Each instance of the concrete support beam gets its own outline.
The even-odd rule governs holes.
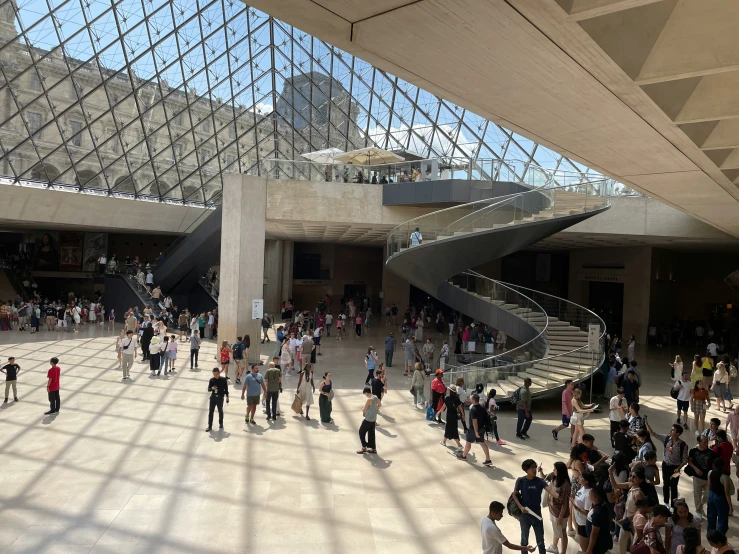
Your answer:
[[[710,133],[703,142],[698,145],[704,149],[716,149],[733,147],[735,148],[739,147],[739,119],[732,119],[715,122],[713,128]]]
[[[382,290],[384,297],[381,301],[382,313],[384,317],[384,309],[385,305],[389,305],[396,304],[401,316],[405,309],[409,305],[410,289],[410,283],[401,277],[398,276],[383,266],[382,279]]]
[[[689,1],[683,0],[677,3],[636,79],[637,83],[657,82],[718,73],[728,71],[739,70],[739,36],[736,32],[736,24],[739,19],[739,2],[733,0]]]
[[[739,100],[735,91],[739,88],[739,71],[718,74],[702,77],[692,93],[674,120],[678,123],[688,123],[739,118]],[[673,85],[681,81],[676,81]]]
[[[579,21],[605,15],[654,3],[660,2],[663,0],[556,0],[565,10],[569,15],[568,20],[573,21]],[[564,7],[569,5],[569,8]]]
[[[252,300],[263,298],[263,278],[264,274],[267,179],[248,175],[230,174],[223,177],[223,216],[221,250],[225,255],[221,258],[220,272],[219,317],[219,339],[234,342],[237,336],[249,334],[251,338],[251,347],[249,351],[249,362],[259,362],[259,321],[251,319]]]

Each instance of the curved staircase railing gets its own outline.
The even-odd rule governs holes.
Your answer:
[[[387,268],[461,313],[501,330],[520,344],[516,347],[468,364],[452,364],[448,369],[450,382],[463,374],[468,387],[481,382],[486,388],[497,386],[503,398],[508,397],[527,377],[532,379],[532,393],[537,396],[550,393],[562,387],[565,379],[584,380],[600,365],[602,357],[588,350],[588,328],[590,324],[599,324],[601,339],[605,332],[605,324],[596,314],[568,300],[485,277],[469,269],[525,248],[538,241],[607,209],[613,180],[604,178],[580,184],[574,192],[571,186],[540,188],[507,196],[478,201],[433,212],[401,224],[392,230],[387,241]],[[423,240],[412,238],[417,228]]]

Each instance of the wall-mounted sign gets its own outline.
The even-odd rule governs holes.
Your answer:
[[[264,299],[253,299],[252,302],[252,319],[259,320],[263,319],[264,311]]]
[[[604,274],[586,274],[580,273],[577,277],[579,281],[605,282],[620,283],[626,283],[626,277],[622,275]]]
[[[600,351],[600,324],[589,324],[588,329],[588,347],[589,351],[596,353]]]

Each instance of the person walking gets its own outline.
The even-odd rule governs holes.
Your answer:
[[[648,422],[645,422],[647,431],[655,438],[663,443],[664,447],[664,452],[662,464],[663,498],[666,505],[671,506],[671,500],[678,499],[678,484],[681,470],[688,462],[688,447],[686,443],[680,439],[684,429],[679,424],[673,424],[669,434],[660,434],[654,432]]]
[[[722,459],[718,458],[713,461],[712,468],[708,475],[709,493],[708,498],[707,521],[707,531],[710,533],[713,529],[725,534],[728,529],[728,517],[733,514],[733,509],[730,489],[731,485],[731,476],[722,474],[724,465]]]
[[[426,375],[421,364],[418,362],[415,363],[411,386],[414,396],[413,406],[418,407],[425,408],[426,401],[425,394],[425,381]]]
[[[707,506],[709,488],[708,475],[712,468],[713,463],[717,456],[709,446],[708,441],[708,437],[704,435],[700,435],[697,439],[698,443],[695,447],[691,448],[688,454],[688,463],[685,469],[685,474],[692,477],[693,487],[694,504],[696,513],[705,518],[704,506]]]
[[[589,539],[582,545],[587,547],[582,549],[585,554],[606,554],[613,546],[613,540],[610,530],[611,520],[609,507],[606,502],[606,493],[598,487],[593,487],[589,492],[591,504],[591,508],[586,518],[586,532]]]
[[[246,360],[244,357],[244,353],[246,349],[242,336],[238,336],[236,343],[232,346],[231,351],[235,367],[235,379],[234,384],[241,384],[241,377],[246,367]]]
[[[483,450],[485,455],[485,460],[482,465],[488,467],[492,466],[489,450],[486,440],[486,423],[489,417],[486,408],[479,403],[480,397],[475,393],[470,396],[472,403],[469,418],[471,423],[465,435],[466,443],[462,452],[457,455],[459,459],[465,461],[473,443],[479,443]]]
[[[542,491],[546,490],[551,498],[558,499],[560,495],[545,480],[537,476],[537,463],[532,459],[525,459],[521,466],[526,475],[516,479],[512,496],[521,513],[519,520],[521,535],[521,546],[528,546],[530,531],[533,527],[539,554],[545,554],[545,539],[541,508],[542,500]]]
[[[666,554],[677,554],[677,550],[681,545],[685,545],[684,533],[689,527],[700,531],[701,525],[701,521],[693,516],[690,512],[688,505],[684,500],[675,500],[673,507],[673,515],[668,519],[665,531],[665,542]]]
[[[527,432],[532,422],[531,402],[531,393],[530,389],[532,382],[530,378],[524,378],[524,386],[518,389],[518,401],[516,402],[516,406],[518,417],[516,431],[516,437],[522,439],[529,439]]]
[[[198,368],[198,358],[201,341],[198,330],[193,330],[189,340],[190,342],[190,369],[193,370],[193,362],[194,364],[194,368]]]
[[[176,370],[175,366],[176,363],[178,347],[178,343],[175,335],[171,335],[167,344],[166,351],[162,354],[167,357],[169,366],[169,372],[173,374]]]
[[[365,385],[369,385],[373,379],[374,373],[378,359],[377,353],[371,345],[365,355],[365,365],[368,373],[365,381]]]
[[[447,440],[454,440],[458,450],[462,450],[458,429],[459,425],[459,419],[465,417],[462,408],[462,402],[458,394],[456,385],[449,386],[449,395],[444,398],[444,405],[441,411],[446,411],[447,417],[443,440],[439,441],[442,446],[447,446]]]
[[[694,388],[690,391],[691,396],[690,400],[691,410],[694,414],[696,435],[702,434],[705,429],[705,417],[707,409],[711,407],[711,402],[709,394],[702,380],[698,380],[695,384]]]
[[[323,374],[323,378],[319,385],[319,411],[321,422],[326,423],[332,423],[333,421],[331,417],[332,408],[333,390],[330,371]]]
[[[678,380],[674,382],[673,389],[677,392],[677,396],[676,400],[677,404],[677,418],[676,423],[683,426],[685,429],[689,429],[689,422],[688,409],[690,404],[691,384],[689,372],[685,371],[678,375]],[[681,412],[684,412],[684,423],[681,418]]]
[[[431,402],[434,412],[434,417],[438,423],[442,423],[440,412],[443,404],[443,398],[446,392],[447,388],[443,378],[443,371],[439,369],[435,371],[435,377],[432,381],[431,386],[431,393],[432,397]]]
[[[385,367],[392,367],[393,355],[395,350],[396,344],[396,339],[391,331],[384,340],[385,348]]]
[[[126,333],[126,338],[122,340],[120,348],[121,352],[121,358],[122,378],[125,380],[130,378],[130,372],[137,354],[138,342],[138,338],[134,333],[134,331],[129,329]]]
[[[0,373],[6,374],[4,403],[7,403],[9,399],[9,392],[12,386],[14,398],[14,402],[18,402],[17,387],[17,377],[21,369],[19,365],[15,363],[15,357],[9,357],[6,365],[0,368]]]
[[[165,334],[162,339],[160,347],[160,369],[158,375],[163,369],[165,377],[168,373],[170,360],[168,346],[169,348],[169,336]]]
[[[415,345],[415,339],[409,336],[403,344],[403,346],[405,361],[404,376],[411,376],[415,361],[421,361],[417,349]]]
[[[149,346],[149,360],[151,375],[158,375],[160,371],[161,355],[162,343],[160,337],[154,334],[151,339]]]
[[[575,385],[574,381],[570,379],[565,381],[565,387],[561,395],[561,400],[562,422],[558,427],[552,429],[552,433],[554,440],[558,440],[558,433],[562,430],[570,426],[572,415],[572,404],[573,392]],[[571,437],[574,436],[574,425],[571,428]]]
[[[300,367],[304,368],[307,364],[312,362],[313,353],[315,345],[309,333],[305,333],[302,338],[300,349],[301,363]]]
[[[707,390],[710,390],[713,380],[713,376],[715,365],[715,363],[709,351],[706,351],[705,355],[700,359],[701,366],[703,378],[702,378],[704,386]]]
[[[226,379],[220,375],[220,371],[217,367],[212,370],[213,375],[209,382],[208,389],[210,393],[208,420],[208,426],[206,432],[212,431],[213,418],[215,409],[218,408],[219,422],[219,430],[223,431],[223,403],[225,398],[226,403],[229,403],[229,398],[228,383]]]
[[[282,374],[280,369],[273,364],[271,364],[264,377],[266,386],[266,405],[267,421],[276,421],[277,415],[277,406],[279,395],[282,391]]]
[[[356,337],[357,338],[361,337],[362,329],[362,318],[360,314],[357,314],[354,320]]]
[[[59,359],[53,356],[50,361],[51,366],[47,373],[47,384],[46,388],[50,405],[50,410],[44,413],[44,415],[58,414],[60,410],[60,369],[58,365]]]
[[[263,376],[258,371],[258,364],[251,365],[251,373],[246,375],[242,389],[241,399],[244,400],[245,396],[247,404],[245,419],[245,423],[255,423],[254,418],[255,412],[257,407],[260,403],[260,391],[266,395],[266,388]]]
[[[313,402],[313,395],[315,392],[315,387],[313,377],[313,364],[307,363],[304,368],[300,373],[296,393],[300,398],[303,409],[301,409],[301,415],[305,414],[305,419],[310,421],[309,413],[309,409]]]
[[[363,407],[362,412],[364,418],[358,432],[361,445],[361,449],[357,451],[358,454],[377,453],[376,447],[375,434],[377,412],[382,405],[380,399],[373,395],[370,386],[364,386],[363,393],[366,399]]]
[[[219,355],[219,360],[221,365],[221,369],[223,373],[226,380],[229,380],[228,372],[232,350],[227,341],[223,340],[221,345]]]
[[[721,361],[716,365],[716,369],[713,375],[713,380],[710,389],[713,393],[716,400],[716,409],[722,412],[726,412],[725,399],[731,378],[723,361]]]

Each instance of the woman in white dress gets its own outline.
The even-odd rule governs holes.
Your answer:
[[[635,336],[632,334],[629,339],[628,343],[627,348],[628,357],[629,361],[633,361],[635,358]]]
[[[96,319],[96,315],[95,310],[96,310],[96,306],[95,302],[91,302],[90,305],[88,315],[89,322],[94,323],[95,323]]]
[[[288,376],[290,372],[292,363],[292,358],[289,347],[289,338],[285,337],[282,342],[280,360],[281,368],[284,376]]]
[[[315,386],[313,380],[313,367],[311,363],[306,363],[305,368],[300,373],[300,375],[297,389],[297,393],[302,403],[306,420],[310,420],[309,413],[309,409],[313,402],[313,394],[315,391]],[[303,414],[303,410],[301,410],[301,415]]]

